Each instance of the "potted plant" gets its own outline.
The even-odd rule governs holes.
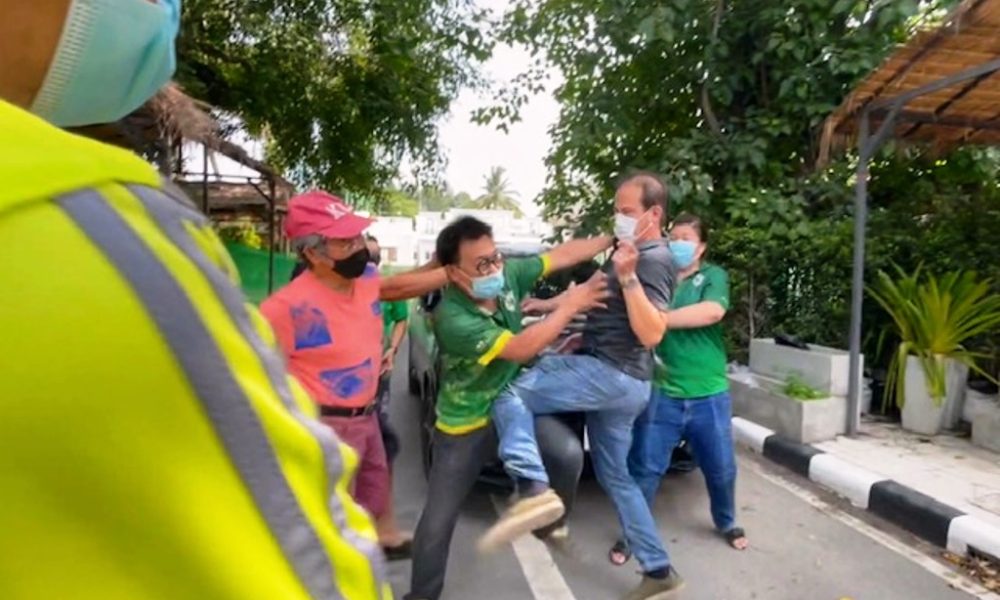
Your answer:
[[[931,275],[923,276],[921,267],[909,276],[897,266],[895,278],[882,271],[878,273],[876,281],[869,289],[870,294],[892,318],[892,328],[884,332],[881,341],[889,330],[899,338],[899,342],[891,356],[885,390],[886,400],[894,398],[902,413],[902,424],[905,429],[929,435],[937,434],[945,424],[954,425],[961,414],[961,400],[969,369],[990,378],[976,363],[976,358],[984,356],[968,349],[965,344],[970,339],[992,331],[1000,325],[1000,295],[991,293],[991,282],[979,279],[974,271],[952,271],[938,278]]]

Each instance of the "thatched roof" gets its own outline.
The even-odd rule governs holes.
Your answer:
[[[889,100],[967,70],[986,65],[978,76],[944,86],[912,99],[899,114],[894,129],[888,136],[899,140],[931,144],[942,150],[964,144],[1000,144],[1000,74],[987,63],[1000,59],[1000,0],[965,0],[950,13],[939,27],[917,33],[856,87],[826,122],[822,147],[821,163],[828,157],[831,148],[843,148],[856,137],[862,109],[870,109],[872,133],[876,130],[890,112]]]
[[[236,212],[240,211],[263,212],[267,210],[269,203],[261,192],[267,189],[257,190],[250,182],[218,181],[209,180],[207,184],[208,212]],[[197,205],[201,206],[205,190],[201,181],[185,180],[177,183]],[[275,192],[276,210],[283,213],[287,208],[287,202],[294,193],[294,188],[289,186],[275,185]]]
[[[198,143],[260,173],[263,177],[275,180],[278,187],[293,186],[270,166],[250,156],[242,147],[227,140],[221,135],[219,122],[211,115],[212,107],[185,94],[177,84],[171,83],[163,88],[140,108],[116,123],[75,128],[73,132],[79,134],[140,152],[156,146],[163,140],[184,140]]]

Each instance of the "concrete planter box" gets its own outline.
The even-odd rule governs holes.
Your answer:
[[[972,424],[972,444],[1000,453],[1000,398],[996,395],[989,395],[967,388],[963,418]]]
[[[755,373],[782,381],[793,373],[814,388],[831,396],[846,397],[848,393],[849,371],[849,355],[847,351],[816,345],[809,344],[809,351],[776,344],[774,339],[752,339],[750,347],[750,369]],[[861,356],[861,373],[864,366],[864,357]]]
[[[982,414],[975,419],[972,423],[972,440],[973,444],[995,452],[1000,452],[1000,408],[992,412]]]
[[[800,443],[808,444],[833,439],[838,435],[845,433],[847,409],[847,401],[842,397],[828,397],[823,399],[803,401],[791,398],[782,393],[784,381],[752,373],[742,373],[729,376],[734,415],[743,417]]]
[[[970,424],[974,422],[979,416],[989,414],[996,411],[1000,411],[1000,397],[996,394],[989,394],[983,393],[967,386],[965,394],[965,401],[963,406],[962,419]]]
[[[968,367],[951,359],[946,359],[946,396],[940,406],[935,403],[928,390],[923,367],[916,357],[911,356],[907,360],[905,378],[904,405],[901,410],[902,423],[903,429],[926,435],[936,435],[943,429],[954,429],[962,417],[963,403],[968,375]]]

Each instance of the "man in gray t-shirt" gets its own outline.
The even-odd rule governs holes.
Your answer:
[[[666,215],[666,187],[654,174],[643,173],[630,176],[618,187],[615,197],[615,233],[620,242],[604,269],[610,284],[606,308],[590,312],[581,353],[573,355],[547,355],[519,375],[495,401],[491,413],[500,441],[500,455],[522,498],[543,495],[549,484],[535,441],[534,414],[585,411],[596,477],[615,504],[628,544],[643,570],[642,584],[624,598],[631,600],[658,598],[684,585],[672,567],[648,504],[626,466],[634,421],[649,403],[653,365],[652,351],[666,333],[667,313],[676,275],[662,231]],[[519,510],[508,513],[484,537],[480,547],[491,548],[559,516],[531,510],[530,502],[519,502]],[[561,301],[556,297],[547,308]]]
[[[638,339],[628,317],[625,300],[618,280],[615,276],[613,262],[609,261],[601,268],[608,276],[610,294],[604,309],[596,309],[589,312],[583,335],[582,352],[591,354],[616,367],[632,377],[643,380],[651,380],[653,372],[653,351],[645,347]],[[668,311],[676,281],[676,271],[666,239],[658,238],[639,243],[637,247],[639,254],[635,274],[651,304],[664,313]]]

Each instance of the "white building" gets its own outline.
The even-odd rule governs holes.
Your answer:
[[[414,220],[404,217],[379,217],[368,231],[380,241],[383,263],[391,265],[410,266],[426,263],[433,257],[437,236],[444,227],[459,217],[468,215],[473,216],[491,225],[494,231],[494,238],[498,245],[515,246],[530,246],[539,244],[554,233],[552,227],[539,218],[515,218],[513,211],[495,210],[454,209],[444,212],[420,212]]]
[[[415,265],[414,258],[417,254],[416,239],[414,232],[414,219],[408,217],[390,216],[375,216],[376,220],[367,231],[380,242],[382,264],[389,265],[411,266]]]

